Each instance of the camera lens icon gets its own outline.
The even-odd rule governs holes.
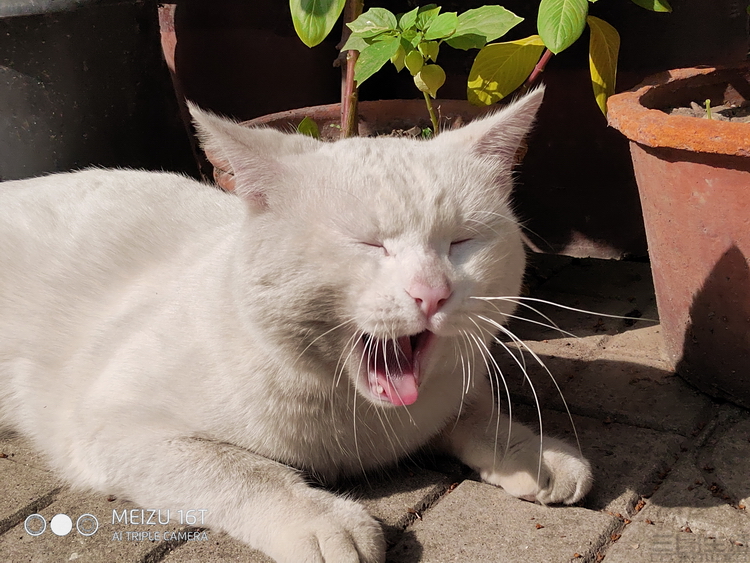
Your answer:
[[[29,535],[34,536],[38,536],[45,532],[47,525],[46,520],[41,515],[37,514],[33,514],[28,516],[24,522],[24,526],[25,530]]]
[[[76,526],[78,533],[84,536],[91,536],[97,532],[99,525],[98,519],[94,515],[90,514],[84,514],[78,518],[76,522]]]

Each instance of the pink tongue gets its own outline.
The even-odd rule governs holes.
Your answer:
[[[397,406],[411,405],[418,399],[418,388],[416,378],[413,372],[399,376],[384,377],[379,374],[377,378],[378,385],[382,387],[385,394],[390,402]]]
[[[385,360],[381,351],[377,351],[375,360],[371,366],[370,381],[374,394],[383,397],[396,406],[412,405],[418,398],[418,385],[416,369],[410,337],[399,337],[398,342],[398,351],[393,346],[393,342],[383,343],[386,348]]]

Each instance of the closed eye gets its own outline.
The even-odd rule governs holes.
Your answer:
[[[389,256],[389,252],[388,251],[382,244],[374,242],[367,242],[361,241],[363,242],[359,243],[372,249],[378,249],[383,252],[384,256]]]
[[[466,238],[464,239],[459,239],[451,242],[450,246],[449,255],[452,255],[454,251],[459,251],[468,243],[474,240],[471,238]]]

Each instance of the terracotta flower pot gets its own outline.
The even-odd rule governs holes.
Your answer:
[[[668,115],[662,108],[687,106],[691,101],[702,103],[709,98],[714,107],[726,101],[738,104],[750,101],[750,64],[731,68],[698,68],[677,70],[653,76],[631,91],[610,97],[608,122],[628,137],[642,205],[662,330],[673,367],[684,378],[706,393],[750,407],[750,124]]]
[[[379,101],[366,101],[358,103],[359,113],[359,136],[370,136],[400,129],[407,130],[415,126],[422,128],[430,127],[430,120],[423,100],[381,100]],[[241,123],[249,127],[260,126],[272,127],[284,131],[294,131],[305,116],[314,120],[320,129],[322,138],[329,140],[338,138],[340,119],[340,104],[333,104],[296,109],[267,115]],[[463,100],[435,100],[433,104],[443,126],[449,128],[458,126],[492,110],[474,106]],[[229,163],[213,154],[206,155],[214,168],[214,179],[219,186],[228,191],[234,190],[234,177]]]

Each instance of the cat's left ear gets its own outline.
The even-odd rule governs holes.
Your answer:
[[[531,129],[544,95],[543,85],[506,106],[499,111],[487,117],[473,121],[460,129],[443,133],[435,139],[448,143],[455,143],[463,148],[468,148],[474,154],[494,160],[501,166],[509,168],[513,166],[516,153],[525,137]]]
[[[213,160],[227,162],[235,178],[235,192],[248,202],[252,210],[261,211],[267,208],[275,192],[282,188],[286,168],[282,161],[284,157],[311,152],[319,148],[320,142],[311,137],[298,134],[288,134],[268,128],[251,128],[243,126],[234,121],[203,110],[188,101],[188,106],[194,121],[201,144],[206,152],[211,154]]]

